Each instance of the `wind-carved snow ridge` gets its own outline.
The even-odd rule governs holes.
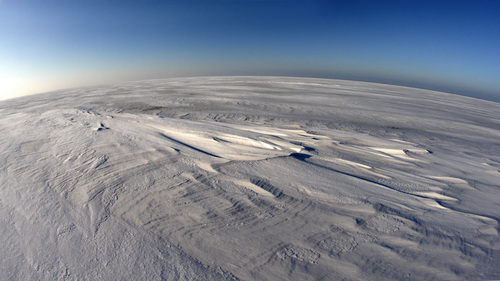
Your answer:
[[[500,279],[500,240],[498,235],[500,215],[500,104],[425,90],[352,81],[274,77],[208,77],[143,81],[39,95],[0,102],[0,169],[0,280],[383,280],[477,280]]]

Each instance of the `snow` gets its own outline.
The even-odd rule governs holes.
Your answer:
[[[276,77],[201,77],[142,81],[90,88],[73,89],[8,100],[0,103],[0,253],[0,280],[340,280],[399,280],[403,278],[429,280],[500,279],[500,240],[498,235],[500,215],[500,104],[471,98],[418,89],[353,81]]]

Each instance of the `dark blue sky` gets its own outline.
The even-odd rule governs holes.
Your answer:
[[[252,1],[248,0],[206,1],[168,1],[0,0],[0,93],[3,98],[61,88],[141,79],[204,75],[278,75],[334,78],[371,81],[419,87],[475,96],[500,101],[500,1]]]

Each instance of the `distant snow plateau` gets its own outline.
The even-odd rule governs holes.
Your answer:
[[[412,88],[352,81],[278,77],[200,77],[141,81],[106,86],[72,89],[0,101],[0,280],[427,280],[477,280],[500,279],[500,103]]]

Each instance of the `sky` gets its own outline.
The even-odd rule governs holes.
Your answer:
[[[331,78],[377,82],[430,89],[500,101],[500,1],[477,0],[473,1],[363,1],[359,0],[339,1],[221,0],[217,1],[79,0],[0,0],[0,99],[66,88],[137,80],[192,76],[233,75],[263,75]]]

